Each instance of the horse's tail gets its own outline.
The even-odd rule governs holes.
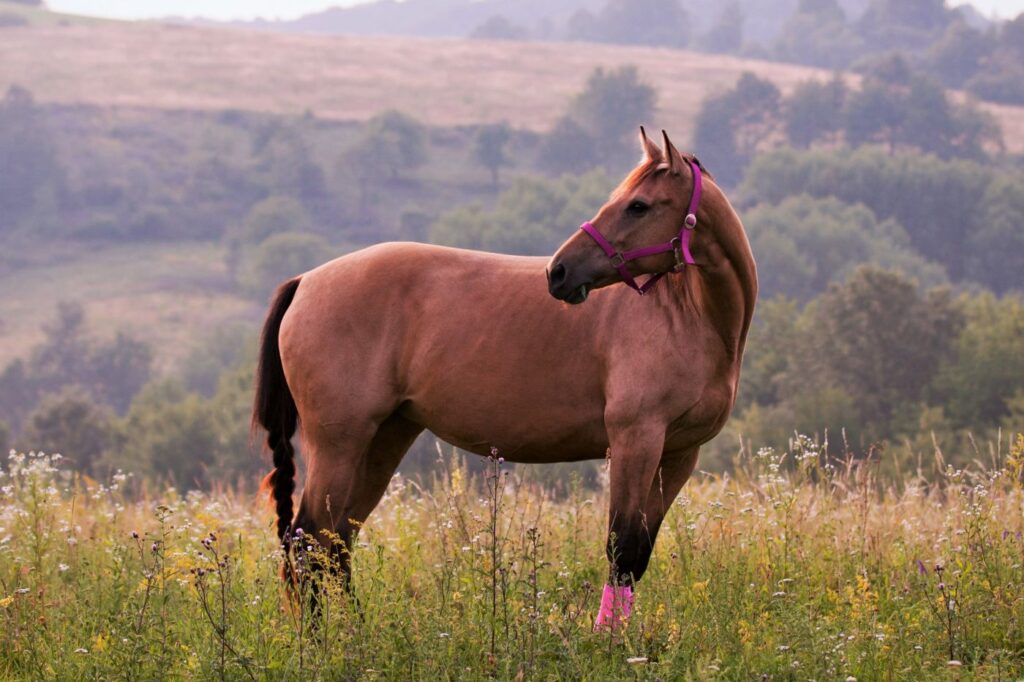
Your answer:
[[[277,514],[277,533],[287,551],[289,529],[293,516],[292,494],[295,487],[295,477],[294,450],[290,441],[297,428],[298,414],[295,402],[286,381],[280,354],[278,338],[282,320],[293,299],[301,279],[297,277],[280,285],[275,294],[263,328],[256,379],[255,399],[252,421],[254,430],[261,427],[267,431],[267,444],[273,455],[274,470],[263,479],[262,488],[269,492]]]

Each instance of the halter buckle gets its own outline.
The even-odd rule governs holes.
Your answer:
[[[618,268],[623,266],[626,262],[625,258],[621,252],[617,252],[611,256],[611,260],[613,267]]]
[[[675,264],[672,270],[674,272],[678,272],[682,271],[686,264],[685,260],[683,259],[682,250],[681,238],[677,236],[673,238],[670,242],[675,260]]]

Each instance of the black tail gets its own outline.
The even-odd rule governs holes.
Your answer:
[[[294,451],[290,440],[297,429],[298,413],[294,400],[286,381],[281,360],[278,338],[282,320],[293,299],[301,279],[295,278],[282,284],[276,292],[263,328],[257,373],[253,420],[253,429],[261,427],[267,431],[267,444],[273,455],[274,470],[263,480],[263,487],[270,492],[277,514],[277,533],[287,551],[289,529],[293,516],[292,494],[295,487],[295,476]]]

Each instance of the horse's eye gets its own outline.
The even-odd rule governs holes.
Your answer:
[[[642,201],[638,200],[634,200],[628,205],[627,210],[628,213],[635,216],[640,216],[644,214],[649,210],[650,206]]]

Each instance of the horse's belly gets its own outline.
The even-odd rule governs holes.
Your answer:
[[[483,455],[490,454],[493,448],[507,460],[517,462],[553,462],[603,458],[608,447],[601,406],[595,402],[591,405],[567,405],[556,400],[545,400],[517,393],[512,389],[502,394],[489,394],[466,391],[464,387],[461,395],[422,396],[404,404],[401,410],[404,416],[422,425],[443,440],[468,451]]]

